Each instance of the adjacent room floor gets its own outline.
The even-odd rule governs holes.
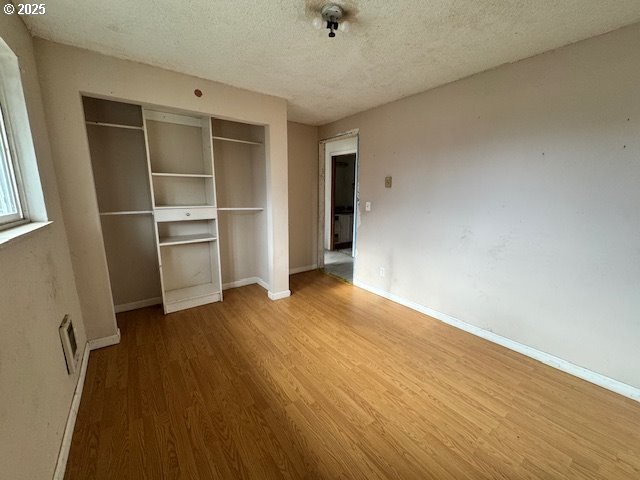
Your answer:
[[[164,316],[159,306],[118,315],[122,343],[92,352],[67,469],[66,479],[181,478],[270,479],[274,478],[505,479],[581,478],[640,479],[640,404],[634,402],[316,271],[291,277],[292,297],[272,303],[263,289],[255,285],[227,291],[223,302]]]
[[[326,273],[340,278],[350,283],[353,283],[353,277],[354,259],[351,255],[352,251],[350,247],[349,249],[333,250],[334,251],[325,250],[324,255],[324,269]]]

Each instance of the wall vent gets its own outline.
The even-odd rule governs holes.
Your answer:
[[[78,347],[74,327],[69,315],[65,315],[59,329],[60,336],[65,356],[67,370],[69,374],[73,374],[75,371],[78,359]]]

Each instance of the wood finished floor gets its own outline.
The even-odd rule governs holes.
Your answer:
[[[164,316],[158,306],[118,315],[122,343],[92,352],[66,473],[66,479],[182,478],[189,479],[355,478],[436,479],[532,478],[640,479],[640,404],[607,391],[318,272],[292,276],[292,298],[272,303],[258,285],[227,291],[223,302]]]

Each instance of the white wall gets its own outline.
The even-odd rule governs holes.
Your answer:
[[[83,351],[86,340],[64,226],[45,122],[31,37],[19,17],[2,14],[0,18],[0,35],[18,57],[29,118],[48,216],[54,223],[27,236],[0,247],[0,372],[0,477],[14,480],[50,479],[53,474],[78,375],[68,375],[58,332],[58,327],[64,315],[70,313],[76,327],[79,348]]]
[[[202,79],[51,42],[35,39],[36,55],[44,97],[47,122],[51,136],[51,145],[58,176],[62,207],[65,213],[72,258],[89,339],[113,336],[116,327],[93,179],[80,93],[114,98],[129,102],[162,106],[266,125],[267,135],[265,146],[267,158],[267,226],[269,242],[268,254],[270,290],[274,292],[288,291],[288,241],[287,144],[286,100],[235,88]],[[200,99],[193,94],[196,87],[204,93]]]
[[[295,271],[308,269],[317,267],[317,229],[318,207],[318,128],[288,121],[289,211],[289,222],[290,270]]]
[[[360,128],[360,200],[372,202],[372,212],[364,212],[359,233],[355,280],[386,291],[636,387],[640,387],[639,349],[640,341],[640,115],[640,58],[638,54],[639,24],[618,31],[487,72],[341,120],[320,129],[321,139],[354,128]],[[393,189],[384,189],[384,176],[393,174]],[[386,267],[386,277],[379,277],[379,266]]]

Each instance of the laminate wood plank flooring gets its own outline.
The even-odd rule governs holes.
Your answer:
[[[640,479],[640,404],[316,271],[291,277],[292,297],[272,303],[257,284],[227,291],[222,302],[164,316],[160,307],[151,307],[117,315],[123,338],[119,345],[92,351],[66,472],[66,479],[419,479]]]

